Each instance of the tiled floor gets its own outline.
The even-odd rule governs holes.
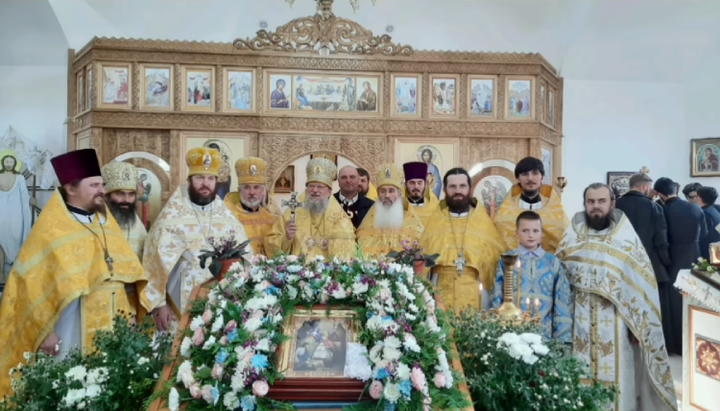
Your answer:
[[[678,400],[678,411],[682,410],[681,409],[682,399],[682,356],[670,356],[668,361],[670,366],[674,382],[677,400]]]

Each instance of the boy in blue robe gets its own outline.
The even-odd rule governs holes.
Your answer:
[[[545,252],[541,246],[542,238],[542,222],[539,214],[533,211],[523,211],[516,219],[516,233],[520,244],[516,250],[510,252],[519,255],[520,269],[515,268],[515,283],[513,289],[515,304],[523,311],[540,317],[545,339],[556,339],[566,343],[571,343],[572,329],[571,293],[570,286],[565,269],[554,255]],[[491,297],[491,309],[498,309],[503,302],[503,292],[505,268],[501,258],[497,267],[495,284]],[[518,279],[521,286],[518,294]]]

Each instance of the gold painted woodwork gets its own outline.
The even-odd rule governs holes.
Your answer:
[[[318,14],[293,20],[273,31],[259,31],[254,38],[238,39],[231,43],[137,39],[95,38],[77,52],[70,50],[68,77],[68,147],[72,147],[89,131],[89,146],[98,150],[101,165],[128,151],[146,151],[162,158],[171,166],[169,181],[163,181],[162,200],[163,204],[181,181],[184,168],[183,133],[247,133],[250,137],[250,148],[243,156],[259,156],[268,162],[267,185],[271,185],[283,170],[295,160],[318,150],[335,153],[370,171],[395,159],[394,148],[396,138],[460,139],[458,166],[470,168],[477,163],[493,159],[502,159],[515,162],[528,155],[540,157],[540,147],[553,148],[554,177],[561,175],[563,82],[557,71],[542,55],[535,53],[497,53],[418,50],[409,45],[398,45],[387,35],[378,36],[355,22],[335,16],[330,8],[331,2],[321,2]],[[379,73],[378,114],[371,117],[339,112],[266,112],[267,71]],[[81,71],[94,73],[87,85],[87,96],[94,96],[101,83],[99,62],[131,63],[131,110],[99,109],[96,97],[85,112],[78,113],[76,78]],[[142,65],[172,65],[172,110],[163,111],[140,111]],[[183,112],[183,67],[203,65],[214,69],[214,112]],[[535,87],[534,120],[505,120],[507,80],[509,76],[525,76],[546,87],[546,102],[540,102],[540,87]],[[253,112],[224,112],[225,88],[224,69],[242,67],[253,70]],[[468,86],[470,77],[480,75],[497,76],[495,118],[469,118]],[[457,118],[431,118],[430,78],[434,75],[457,75]],[[393,90],[392,77],[401,74],[417,74],[420,116],[400,117],[391,115]],[[555,126],[547,123],[547,97],[551,90],[555,96]],[[335,51],[319,53],[314,46],[337,44]],[[303,40],[298,33],[301,28],[309,33]]]

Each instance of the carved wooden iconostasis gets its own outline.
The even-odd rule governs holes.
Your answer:
[[[376,36],[355,22],[334,16],[330,0],[320,0],[315,16],[296,19],[272,32],[259,31],[255,38],[222,43],[96,38],[78,52],[70,51],[68,87],[69,149],[95,147],[103,164],[113,161],[129,161],[154,175],[149,177],[156,185],[149,192],[162,205],[186,175],[185,150],[198,145],[213,146],[227,154],[221,184],[236,191],[234,163],[239,157],[253,155],[267,160],[269,188],[293,163],[296,176],[305,172],[296,161],[317,152],[334,154],[370,171],[371,177],[381,163],[429,160],[440,175],[456,165],[471,170],[478,197],[487,195],[494,185],[514,182],[513,165],[528,154],[543,159],[547,170],[546,182],[553,185],[561,172],[563,81],[552,66],[539,54],[422,51],[394,43],[388,35]]]

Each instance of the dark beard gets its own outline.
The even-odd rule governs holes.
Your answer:
[[[611,221],[610,220],[609,215],[595,217],[591,216],[586,213],[586,222],[589,228],[597,231],[601,231],[607,229],[610,225]]]
[[[467,195],[462,195],[462,198],[457,198],[458,194],[455,194],[453,198],[446,195],[446,202],[448,206],[450,212],[458,214],[463,213],[469,211],[470,203],[470,197]]]
[[[217,194],[217,185],[215,188],[208,196],[204,196],[197,191],[192,184],[188,184],[188,194],[191,202],[199,206],[205,206],[213,202]]]
[[[136,203],[117,203],[112,201],[108,201],[107,205],[111,213],[121,228],[128,229],[132,227],[135,221],[136,215]],[[130,206],[128,207],[122,207],[124,206]]]

